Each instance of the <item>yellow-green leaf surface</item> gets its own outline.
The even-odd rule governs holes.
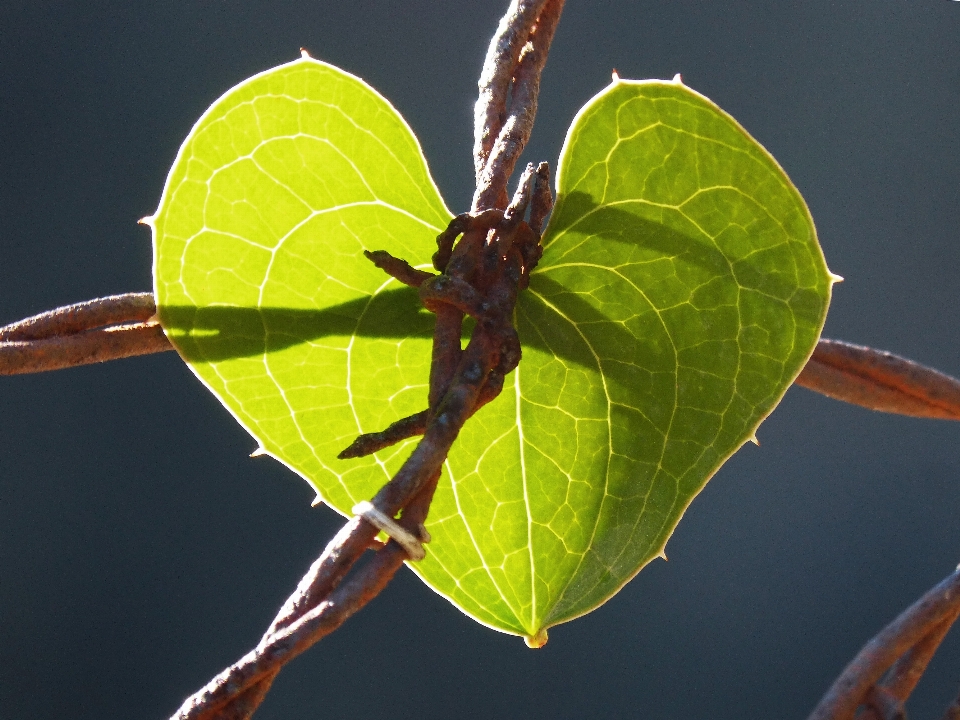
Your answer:
[[[525,355],[499,397],[467,423],[451,454],[427,524],[434,539],[415,570],[427,583],[483,624],[543,643],[546,628],[585,613],[606,600],[662,549],[685,508],[720,464],[746,440],[779,400],[813,349],[827,309],[830,281],[805,204],[775,161],[721,110],[680,84],[617,82],[588,103],[575,120],[560,160],[558,204],[544,239],[547,251],[515,313]],[[229,91],[202,117],[180,150],[155,217],[155,280],[161,322],[184,358],[266,451],[309,480],[323,499],[342,513],[375,493],[408,454],[413,440],[365,459],[341,461],[335,457],[358,433],[374,431],[425,406],[432,317],[420,309],[415,292],[402,288],[362,257],[362,249],[384,249],[426,268],[437,234],[450,219],[411,131],[388,103],[360,80],[320,62],[304,59],[256,76]]]
[[[533,645],[545,641],[544,629],[584,614],[608,599],[663,549],[685,509],[721,464],[748,439],[781,398],[812,352],[824,321],[832,284],[804,200],[771,156],[716,105],[677,82],[616,82],[583,107],[569,132],[558,168],[558,203],[544,237],[545,253],[515,313],[524,356],[500,398],[467,425],[448,464],[454,483],[441,485],[432,513],[434,544],[418,571],[482,621],[526,636]],[[463,548],[462,534],[468,533],[474,546]],[[447,581],[440,568],[456,568]]]
[[[382,249],[428,266],[436,236],[452,218],[431,179],[416,138],[396,110],[361,79],[306,57],[250,78],[222,96],[196,124],[177,156],[152,223],[155,237],[155,284],[161,324],[192,369],[269,453],[313,483],[321,497],[343,513],[374,494],[407,453],[400,446],[373,458],[343,462],[335,457],[358,433],[372,431],[425,407],[433,316],[420,310],[416,292],[398,285],[362,256],[363,249]]]

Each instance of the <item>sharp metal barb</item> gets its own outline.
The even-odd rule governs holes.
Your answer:
[[[419,287],[426,281],[438,277],[432,273],[415,269],[405,260],[398,258],[383,250],[371,251],[364,250],[364,256],[372,262],[379,268],[402,283],[412,287]]]
[[[427,425],[428,411],[425,410],[401,419],[393,423],[383,431],[360,435],[345,449],[338,455],[338,459],[346,459],[363,457],[396,444],[404,440],[424,433]]]
[[[375,508],[427,542],[424,524],[446,455],[467,418],[500,393],[505,377],[520,360],[520,345],[511,321],[514,304],[541,255],[540,234],[553,206],[547,163],[527,167],[509,206],[506,187],[533,126],[542,71],[565,0],[513,0],[491,43],[481,76],[475,114],[475,192],[470,212],[456,217],[438,238],[433,263],[440,276],[424,272],[382,250],[364,254],[398,281],[420,289],[428,308],[436,313],[427,410],[393,424],[384,431],[360,436],[340,457],[360,457],[412,436],[423,435],[411,456],[371,501]],[[175,719],[249,718],[263,699],[281,666],[337,627],[384,588],[407,556],[392,540],[358,568],[357,562],[375,542],[376,529],[358,517],[346,522],[288,598],[257,647],[184,702]],[[0,328],[0,374],[39,372],[172,349],[156,319],[152,293],[130,293],[59,308]],[[954,574],[924,596],[864,648],[812,714],[810,720],[851,720],[858,707],[868,704],[886,717],[895,717],[960,608],[960,574]],[[884,351],[823,339],[796,383],[835,398],[885,412],[960,420],[960,381]],[[479,318],[466,349],[460,346],[465,314]],[[876,686],[881,674],[899,657],[887,685]],[[960,720],[960,698],[948,710],[944,720]],[[529,225],[521,220],[529,207]]]

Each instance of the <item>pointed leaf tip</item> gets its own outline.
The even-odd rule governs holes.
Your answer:
[[[565,141],[557,173],[558,201],[543,239],[544,255],[518,303],[518,328],[524,352],[514,389],[524,470],[539,490],[526,496],[534,523],[529,535],[538,612],[533,623],[552,626],[584,614],[610,597],[662,550],[686,507],[728,457],[754,436],[759,423],[772,411],[815,348],[830,300],[827,269],[806,204],[776,161],[729,116],[707,99],[679,82],[623,80],[604,89],[578,113]],[[595,463],[586,463],[577,448],[602,447]],[[564,506],[573,486],[585,501],[573,509]],[[628,516],[634,524],[630,537],[618,529]],[[650,513],[649,497],[671,514]],[[555,568],[562,565],[572,570],[561,577]]]
[[[309,59],[312,57],[311,56],[305,48],[302,47],[300,48],[301,58],[305,59]]]
[[[546,629],[542,628],[534,635],[524,637],[524,641],[529,648],[538,649],[544,646],[548,640],[548,633]]]

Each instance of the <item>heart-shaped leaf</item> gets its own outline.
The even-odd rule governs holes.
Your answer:
[[[727,115],[679,82],[616,82],[584,106],[570,129],[558,171],[559,200],[544,239],[545,255],[515,313],[525,355],[499,397],[468,422],[452,451],[428,521],[433,540],[426,559],[413,568],[427,583],[481,623],[543,644],[548,627],[583,614],[606,600],[662,550],[687,505],[724,460],[750,437],[796,376],[816,343],[828,305],[831,283],[805,203],[774,160]],[[335,456],[359,433],[375,431],[425,406],[432,318],[419,309],[416,294],[389,281],[360,254],[363,249],[383,249],[425,267],[437,234],[451,217],[430,179],[416,140],[397,113],[361,80],[306,58],[252,78],[226,94],[197,122],[171,171],[154,225],[156,288],[161,322],[186,361],[269,453],[311,481],[323,499],[342,512],[375,493],[408,454],[411,441],[368,458],[340,462]]]

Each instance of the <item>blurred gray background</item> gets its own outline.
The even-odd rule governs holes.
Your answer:
[[[539,651],[473,623],[403,570],[381,598],[282,672],[258,717],[527,718],[639,717],[655,719],[804,717],[855,651],[891,618],[960,563],[960,425],[878,415],[794,388],[758,433],[762,447],[745,446],[696,499],[668,546],[669,562],[656,562],[594,614],[552,630],[549,644]],[[252,647],[297,580],[340,523],[329,509],[309,507],[314,494],[303,481],[268,459],[247,459],[255,444],[172,353],[35,376],[0,378],[0,720],[166,717],[208,678]],[[466,210],[472,190],[471,115],[482,57],[506,2],[160,0],[4,1],[0,7],[0,324],[65,303],[151,287],[150,234],[135,221],[155,210],[167,171],[192,124],[223,91],[251,74],[297,57],[300,47],[367,80],[391,100],[416,130],[450,209]],[[554,161],[576,109],[608,83],[612,67],[627,79],[675,75],[725,108],[777,157],[809,202],[831,269],[847,278],[836,291],[825,335],[882,347],[960,375],[960,3],[943,0],[809,0],[804,3],[569,0],[544,77],[539,118],[527,159]],[[917,692],[912,718],[936,718],[960,687],[960,631],[954,630]]]

